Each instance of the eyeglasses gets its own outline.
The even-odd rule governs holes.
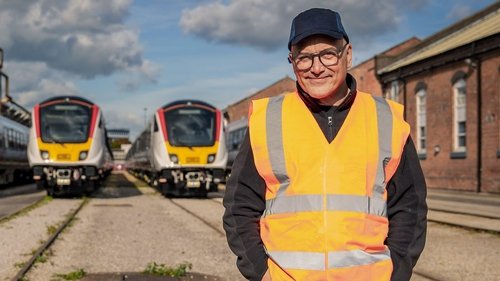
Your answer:
[[[349,43],[346,43],[339,51],[335,48],[329,48],[321,51],[321,52],[314,54],[304,53],[300,53],[294,57],[290,53],[289,60],[290,64],[293,61],[297,69],[301,71],[307,71],[313,66],[314,58],[318,57],[320,62],[326,67],[336,65],[341,57],[344,50]]]

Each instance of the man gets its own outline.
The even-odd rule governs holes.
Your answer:
[[[293,21],[289,40],[290,58],[297,80],[297,91],[273,98],[253,101],[249,116],[249,130],[236,159],[226,188],[224,224],[230,249],[238,256],[237,264],[240,271],[248,280],[409,280],[414,266],[424,246],[425,240],[427,207],[425,202],[426,188],[416,151],[409,135],[409,126],[403,119],[401,105],[357,91],[355,79],[346,72],[352,62],[352,49],[338,13],[327,9],[314,8],[301,13]]]

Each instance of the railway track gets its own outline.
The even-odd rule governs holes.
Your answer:
[[[207,220],[201,216],[190,210],[186,207],[172,199],[169,198],[168,200],[173,204],[178,207],[192,216],[196,218],[200,221],[205,225],[209,227],[219,234],[221,236],[225,236],[225,233],[221,230],[214,224]],[[215,202],[217,202],[219,205],[220,203],[219,202],[213,199],[206,199]]]
[[[74,211],[72,211],[65,221],[58,227],[48,239],[48,240],[43,243],[34,253],[28,262],[22,267],[11,281],[21,281],[36,262],[38,258],[42,256],[50,247],[57,238],[62,231],[66,228],[80,211],[87,203],[88,201],[87,199],[83,199],[82,201]]]

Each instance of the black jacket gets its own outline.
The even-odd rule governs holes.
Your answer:
[[[237,256],[237,265],[243,276],[250,280],[260,281],[267,268],[267,258],[260,235],[259,220],[265,209],[265,182],[256,170],[247,130],[246,135],[232,169],[232,173],[227,183],[224,199],[225,213],[223,219],[224,227],[230,248]],[[402,154],[402,158],[395,174],[387,185],[388,197],[387,202],[389,225],[389,230],[386,242],[390,250],[394,269],[391,280],[396,281],[410,280],[412,270],[424,247],[425,242],[427,206],[425,201],[426,193],[426,185],[413,142],[409,137]],[[331,142],[335,137],[343,123],[356,96],[356,83],[353,77],[349,75],[346,80],[350,90],[349,94],[340,106],[321,106],[297,86],[301,97],[312,113],[322,130],[326,138]]]

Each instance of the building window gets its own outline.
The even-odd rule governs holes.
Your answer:
[[[426,89],[420,89],[416,94],[416,108],[417,140],[417,147],[418,153],[426,153],[427,142],[426,141],[427,134],[426,121]]]
[[[454,147],[453,151],[458,152],[466,152],[466,83],[464,78],[457,80],[453,85],[454,107],[454,119],[453,129]]]
[[[389,99],[398,102],[399,98],[399,85],[398,81],[392,81],[390,87],[390,88],[387,95],[385,96]]]

